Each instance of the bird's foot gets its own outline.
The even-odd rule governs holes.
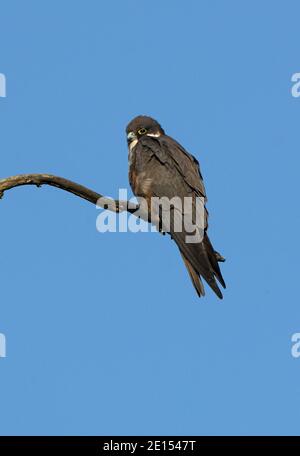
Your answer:
[[[225,262],[226,260],[219,252],[215,251],[215,255],[218,262]]]

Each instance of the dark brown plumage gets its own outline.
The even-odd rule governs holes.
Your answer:
[[[204,212],[204,230],[201,242],[193,243],[186,242],[186,236],[190,234],[185,228],[180,232],[174,229],[176,216],[183,215],[183,219],[189,216],[195,221],[196,198],[201,196],[206,202],[206,193],[198,161],[173,139],[166,134],[158,122],[147,116],[138,116],[130,122],[126,129],[129,149],[129,176],[130,184],[135,195],[146,199],[150,208],[151,197],[166,197],[170,199],[176,196],[182,200],[188,196],[193,197],[193,207],[190,213],[186,211],[180,215],[173,207],[171,211],[171,223],[168,232],[176,243],[179,249],[193,284],[199,296],[204,296],[205,292],[201,278],[202,276],[219,298],[223,297],[216,280],[225,288],[225,284],[217,261],[224,261],[223,257],[214,250],[207,235],[207,222],[208,214],[205,207]],[[160,226],[163,231],[164,226]]]

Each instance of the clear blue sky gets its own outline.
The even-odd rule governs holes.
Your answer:
[[[0,205],[1,279],[0,331],[7,339],[7,357],[0,360],[0,434],[99,434],[126,435],[298,434],[300,409],[300,359],[291,357],[291,335],[300,331],[299,272],[299,132],[300,98],[291,97],[291,75],[300,71],[299,42],[299,1],[175,0],[63,1],[6,0],[0,3],[0,72],[7,76],[7,98],[0,98],[0,119],[1,177],[28,172],[47,172],[67,177],[110,196],[117,196],[118,187],[128,188],[126,138],[123,130],[132,117],[145,113],[158,119],[164,128],[200,160],[209,199],[211,241],[228,259],[222,268],[228,287],[222,303],[208,289],[206,298],[198,300],[175,246],[169,238],[153,233],[98,233],[95,228],[97,210],[89,203],[51,187],[24,187],[7,192]]]

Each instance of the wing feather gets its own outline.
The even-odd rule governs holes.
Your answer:
[[[134,170],[137,175],[143,175],[143,179],[148,179],[151,196],[164,197],[171,199],[176,196],[182,199],[188,196],[192,196],[195,202],[197,197],[202,197],[206,202],[206,193],[198,161],[178,143],[167,135],[163,135],[157,138],[144,136],[139,141],[135,149]],[[192,214],[186,211],[180,215],[176,210],[172,210],[171,223],[169,233],[176,243],[181,253],[193,283],[199,296],[205,294],[201,280],[201,275],[218,296],[222,299],[222,294],[217,284],[216,278],[224,288],[226,286],[219,267],[215,252],[206,233],[208,213],[205,208],[204,236],[201,242],[195,243],[186,243],[186,236],[191,234],[184,227],[180,233],[173,228],[177,216],[188,217],[195,222],[195,203],[192,209]],[[150,196],[144,194],[137,188],[132,188],[136,196]]]

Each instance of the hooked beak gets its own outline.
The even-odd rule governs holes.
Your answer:
[[[137,138],[136,134],[132,131],[128,133],[127,138],[128,143],[130,143],[135,140],[137,140]]]

